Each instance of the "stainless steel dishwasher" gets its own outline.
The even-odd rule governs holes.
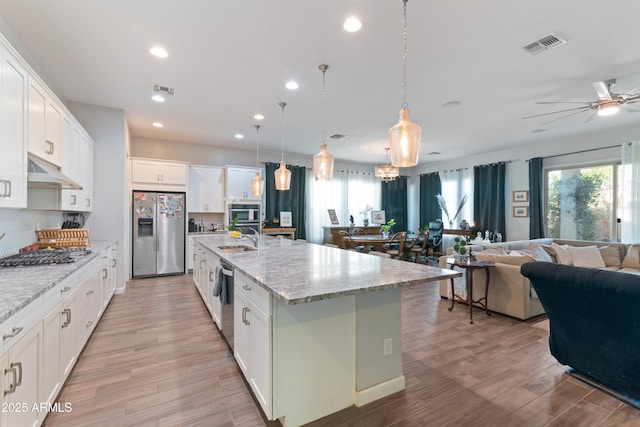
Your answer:
[[[231,350],[233,351],[234,347],[234,307],[233,303],[234,299],[234,288],[233,267],[221,259],[220,264],[225,282],[222,284],[227,286],[227,294],[228,304],[222,302],[221,313],[221,320],[222,326],[221,331],[223,336]]]

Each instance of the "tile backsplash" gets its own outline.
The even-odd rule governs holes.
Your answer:
[[[60,228],[63,220],[63,213],[54,211],[31,210],[25,209],[4,209],[0,208],[0,234],[5,233],[4,238],[0,239],[0,256],[15,254],[23,247],[34,243],[37,239],[35,232],[36,228],[44,229],[47,228]]]

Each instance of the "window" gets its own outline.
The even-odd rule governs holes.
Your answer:
[[[602,241],[618,241],[619,235],[617,227],[617,212],[619,164],[614,163],[605,165],[550,169],[546,171],[547,229],[546,237],[577,240]]]

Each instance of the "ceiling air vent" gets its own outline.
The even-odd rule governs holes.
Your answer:
[[[341,134],[333,134],[329,136],[328,135],[327,139],[337,140],[341,140],[346,138],[348,136]]]
[[[536,55],[552,48],[566,43],[567,41],[552,33],[536,41],[523,46],[523,50],[524,50],[532,55]]]
[[[161,93],[172,96],[175,95],[175,89],[155,84],[153,86],[153,91],[157,93]]]

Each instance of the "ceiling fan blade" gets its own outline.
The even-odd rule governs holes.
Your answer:
[[[597,111],[595,111],[585,120],[585,124],[586,123],[590,121],[597,115]]]
[[[523,117],[522,119],[526,119],[544,116],[560,113],[572,111],[576,111],[576,109],[578,113],[584,111],[589,110],[591,106],[582,106],[584,107],[580,107],[562,110],[535,115]]]
[[[579,114],[588,110],[580,110],[582,111],[577,111],[573,113],[562,116],[546,122],[545,122],[540,125],[546,125],[553,122],[566,118]]]
[[[610,101],[612,100],[611,95],[607,86],[605,82],[601,81],[599,82],[594,82],[592,83],[600,101]]]
[[[593,102],[577,102],[559,101],[556,101],[552,102],[535,102],[535,104],[580,104],[589,105]]]

